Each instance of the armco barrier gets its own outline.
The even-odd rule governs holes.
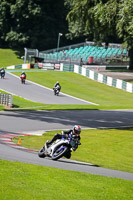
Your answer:
[[[87,67],[82,67],[78,65],[74,65],[74,67],[73,72],[76,73],[80,74],[87,77],[91,79],[107,85],[110,86],[123,90],[127,92],[133,93],[133,84],[127,82],[122,80],[113,78],[108,76],[106,76],[102,74],[86,68]],[[61,64],[61,66],[60,70],[63,71],[70,71],[69,66],[67,69],[66,65],[64,69],[64,64]]]
[[[0,93],[0,104],[5,105],[9,107],[12,107],[13,101],[13,96],[10,94]]]

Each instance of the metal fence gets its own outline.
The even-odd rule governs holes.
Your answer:
[[[13,103],[13,96],[10,94],[0,93],[0,104],[5,105],[11,107],[12,107]]]

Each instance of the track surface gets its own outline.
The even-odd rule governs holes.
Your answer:
[[[27,99],[33,101],[40,103],[49,104],[69,104],[92,105],[95,103],[90,102],[75,98],[71,96],[61,93],[60,92],[59,97],[54,95],[54,94],[53,90],[43,86],[34,83],[30,81],[26,80],[26,84],[21,84],[20,79],[20,78],[10,73],[6,73],[5,79],[3,80],[0,79],[0,89],[16,95]]]
[[[13,146],[9,140],[13,135],[18,135],[22,133],[29,133],[33,134],[34,132],[38,133],[42,133],[48,130],[61,129],[67,129],[72,128],[74,124],[80,124],[82,128],[109,128],[129,126],[133,126],[133,110],[113,111],[83,110],[71,111],[64,111],[22,111],[8,112],[0,111],[0,158],[7,160],[17,161],[39,165],[47,166],[76,171],[89,173],[106,176],[119,178],[129,180],[133,180],[133,174],[129,173],[106,169],[86,163],[76,162],[71,160],[61,159],[58,161],[53,161],[49,159],[42,159],[38,157],[36,152],[30,152],[22,149],[17,146]],[[6,78],[4,80],[0,80],[0,88],[33,101],[44,103],[57,104],[92,104],[89,102],[87,102],[64,95],[66,94],[62,94],[58,97],[55,97],[52,90],[37,85],[29,82],[25,85],[20,85],[20,80],[16,77],[10,74],[6,74]]]

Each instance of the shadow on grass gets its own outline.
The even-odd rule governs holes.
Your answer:
[[[123,130],[128,131],[126,130],[130,131],[133,131],[133,127],[124,127],[122,128],[118,128],[115,130],[122,130],[125,131]]]
[[[23,57],[24,53],[24,50],[22,49],[14,49],[12,50],[16,52],[15,53],[18,59],[20,59],[22,55]]]
[[[13,104],[12,108],[19,108],[19,106],[14,104]]]

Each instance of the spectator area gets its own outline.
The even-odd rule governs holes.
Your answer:
[[[43,58],[46,60],[67,60],[78,61],[82,60],[84,64],[90,62],[90,57],[92,57],[94,63],[102,61],[109,59],[115,59],[125,57],[129,56],[128,55],[128,53],[126,49],[122,49],[121,45],[119,44],[109,44],[108,48],[105,48],[105,45],[99,47],[97,46],[93,46],[95,45],[91,42],[92,43],[85,43],[80,45],[82,46],[77,46],[76,48],[76,45],[70,47],[70,46],[58,49],[59,50],[55,49],[50,51],[42,52],[39,53],[39,57]]]

